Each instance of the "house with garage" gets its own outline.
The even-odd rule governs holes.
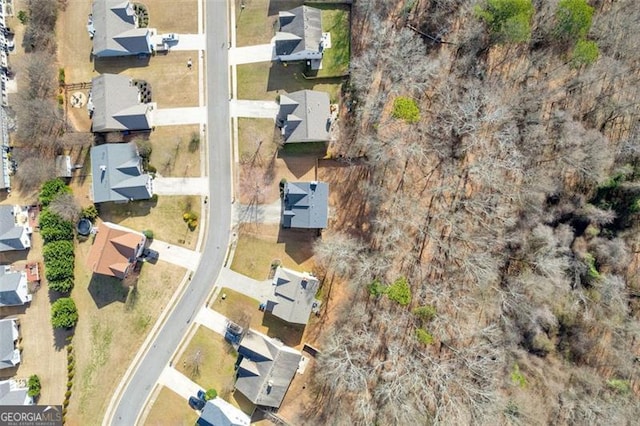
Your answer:
[[[17,344],[19,339],[19,329],[17,320],[13,319],[4,319],[0,321],[0,369],[12,368],[18,365],[21,360],[21,355]]]
[[[275,49],[276,55],[282,62],[307,60],[311,62],[312,69],[319,69],[323,54],[323,46],[325,42],[325,37],[322,31],[322,13],[320,9],[307,6],[300,6],[288,11],[281,11],[278,16],[279,28],[275,36]]]
[[[93,273],[123,279],[132,271],[143,251],[146,242],[146,238],[142,233],[136,232],[112,223],[105,222],[99,225],[95,239],[88,256],[87,264]]]
[[[27,275],[25,271],[12,271],[10,265],[2,265],[0,268],[0,307],[7,306],[20,306],[32,301],[32,297],[29,293]]]
[[[146,27],[145,10],[126,0],[93,0],[92,13],[89,19],[91,24],[90,31],[93,41],[93,55],[99,58],[107,57],[126,56],[146,54],[152,54],[153,48],[152,35],[156,32]]]
[[[15,405],[33,405],[34,403],[33,398],[28,395],[28,388],[26,384],[16,380],[11,379],[0,381],[0,406]]]
[[[301,353],[292,348],[286,346],[280,341],[269,337],[254,330],[250,329],[243,338],[238,349],[237,375],[235,385],[235,389],[241,393],[257,406],[275,408],[279,408],[298,368],[302,357]]]
[[[142,161],[135,143],[122,143],[118,144],[105,144],[92,147],[90,152],[92,171],[92,195],[94,203],[113,202],[124,202],[150,199],[153,195],[153,188],[152,177],[143,170]]]
[[[108,74],[102,74],[93,78],[88,100],[87,107],[92,119],[92,132],[115,132],[120,131],[125,132],[150,130],[152,126],[152,113],[155,107],[153,103],[145,101],[150,98],[141,92],[141,84],[137,81],[124,75]]]
[[[201,411],[200,417],[197,422],[197,425],[202,426],[249,426],[252,420],[242,411],[226,401],[218,397],[217,397],[212,400],[207,401],[204,407]]]
[[[32,229],[29,222],[29,217],[28,208],[20,206],[2,205],[0,208],[0,252],[19,250],[25,250],[31,248],[31,239]]]
[[[289,323],[307,325],[311,311],[319,306],[320,302],[315,298],[319,285],[318,279],[309,273],[299,272],[279,266],[276,270],[272,283],[273,293],[266,302],[265,307],[265,311],[270,312],[275,316]]]
[[[282,197],[282,228],[321,229],[326,228],[328,223],[328,184],[323,182],[314,181],[310,182],[285,182]]]
[[[330,140],[329,132],[331,124],[330,99],[328,94],[324,92],[308,90],[299,91],[280,95],[279,104],[279,110],[276,121],[277,126],[281,128],[281,132],[285,143],[318,142],[325,142]]]

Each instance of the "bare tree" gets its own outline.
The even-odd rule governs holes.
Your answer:
[[[81,209],[75,198],[72,194],[68,193],[64,193],[59,195],[53,199],[49,206],[50,210],[58,215],[64,219],[71,222],[76,222],[79,218]]]

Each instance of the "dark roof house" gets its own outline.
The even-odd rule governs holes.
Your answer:
[[[319,283],[317,278],[307,273],[302,273],[282,267],[278,267],[273,278],[273,294],[267,301],[265,310],[270,312],[274,315],[290,323],[299,324],[307,324],[309,317],[314,305],[319,303],[315,298]]]
[[[92,131],[97,132],[122,131],[147,130],[152,129],[151,118],[154,107],[152,103],[142,103],[140,91],[131,78],[123,75],[111,74],[102,74],[93,78],[87,107],[92,113]]]
[[[33,405],[34,402],[32,397],[28,396],[28,387],[22,383],[22,385],[16,380],[11,379],[9,380],[0,381],[0,406],[15,405]]]
[[[250,417],[236,407],[224,400],[218,397],[217,397],[212,400],[207,401],[197,422],[198,426],[250,426]]]
[[[27,276],[25,272],[10,271],[12,269],[8,266],[0,266],[0,307],[5,306],[17,306],[22,305],[32,300],[32,296],[29,294]]]
[[[275,39],[275,46],[276,54],[281,61],[312,60],[321,60],[323,53],[323,41],[321,10],[307,6],[300,6],[288,11],[279,12],[279,30],[276,34]]]
[[[323,92],[308,90],[299,91],[281,95],[279,101],[280,107],[277,119],[278,126],[281,127],[285,143],[330,141],[329,132],[331,122],[330,103],[329,95]]]
[[[124,279],[135,265],[139,256],[141,256],[147,238],[141,233],[135,232],[111,223],[105,222],[100,224],[93,244],[88,255],[87,264],[93,273]]]
[[[300,363],[302,357],[299,351],[286,346],[281,342],[256,331],[250,329],[244,337],[238,349],[239,359],[235,389],[240,392],[253,403],[259,406],[278,408],[281,404]]]
[[[18,250],[25,250],[29,248],[31,244],[30,237],[32,230],[29,225],[28,212],[25,208],[18,206],[2,205],[0,208],[0,252]]]
[[[4,319],[0,321],[0,369],[10,368],[15,366],[21,362],[20,350],[15,346],[19,338],[19,332],[18,325],[15,319]]]
[[[152,30],[148,28],[139,28],[137,15],[131,2],[120,0],[94,0],[92,8],[93,38],[93,54],[97,57],[106,57],[148,54],[152,53],[152,44],[151,40]]]
[[[323,229],[327,227],[328,221],[328,183],[314,181],[312,182],[285,182],[283,191],[282,224],[284,228]]]
[[[137,150],[135,143],[121,143],[119,144],[105,144],[92,147],[90,152],[92,171],[92,193],[94,203],[112,202],[124,202],[149,199],[153,196],[152,177],[148,174],[143,172],[141,159]]]

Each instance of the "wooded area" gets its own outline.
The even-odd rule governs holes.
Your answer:
[[[329,183],[343,195],[337,204],[338,216],[315,250],[325,274],[324,288],[343,285],[350,289],[342,317],[326,337],[315,374],[317,401],[306,422],[333,424],[628,424],[640,417],[639,274],[640,227],[639,34],[640,9],[631,1],[537,0],[422,0],[412,1],[358,0],[353,4],[353,58],[337,155],[350,164],[347,178]],[[406,102],[395,99],[414,99],[419,114]]]

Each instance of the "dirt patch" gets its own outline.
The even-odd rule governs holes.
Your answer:
[[[183,426],[190,426],[194,425],[198,418],[197,414],[182,397],[168,388],[163,386],[156,397],[150,401],[151,409],[147,417],[144,422],[144,425],[153,426],[162,426],[166,425]]]

